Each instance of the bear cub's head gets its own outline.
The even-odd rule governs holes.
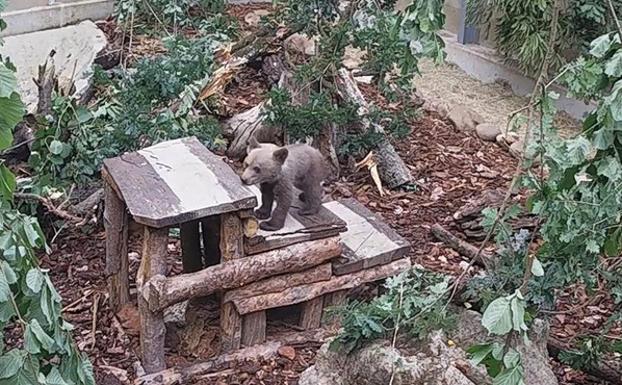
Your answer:
[[[280,147],[270,143],[260,143],[252,136],[247,144],[247,155],[244,161],[244,170],[241,177],[242,182],[247,185],[266,183],[273,183],[278,181],[281,176],[282,167],[288,155],[288,149],[284,147]]]

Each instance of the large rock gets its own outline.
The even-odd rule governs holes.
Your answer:
[[[474,131],[477,125],[484,122],[484,118],[475,111],[463,105],[459,104],[452,107],[449,111],[447,117],[454,125],[458,130],[463,131]]]
[[[395,372],[393,381],[393,385],[475,385],[454,366],[453,362],[466,362],[466,357],[461,350],[449,347],[445,343],[441,333],[434,333],[427,342],[419,347],[414,354],[404,355],[398,350],[392,347],[388,341],[381,341],[373,343],[349,355],[345,355],[339,352],[333,352],[328,349],[328,343],[321,347],[316,358],[316,364],[301,374],[299,385],[384,385],[389,384],[393,370]]]
[[[3,57],[9,57],[17,69],[18,85],[20,93],[29,113],[34,113],[38,99],[38,90],[32,79],[37,78],[38,66],[45,63],[51,51],[55,50],[54,62],[61,89],[67,90],[72,79],[75,85],[75,96],[79,98],[86,93],[91,84],[92,66],[97,54],[107,45],[105,34],[92,21],[85,21],[76,25],[60,28],[6,37],[0,51]]]
[[[529,332],[529,345],[520,341],[517,350],[521,356],[524,370],[524,381],[525,385],[557,385],[558,381],[549,364],[549,360],[547,348],[547,344],[549,332],[548,324],[540,319],[536,319],[531,326]],[[458,311],[458,319],[453,338],[456,343],[464,349],[476,344],[491,340],[487,331],[481,326],[481,316],[478,312],[466,310]],[[497,338],[497,342],[503,342],[502,338]]]
[[[495,142],[498,135],[501,135],[501,131],[498,126],[498,125],[490,123],[482,123],[476,126],[476,132],[477,136],[483,140],[488,141]]]

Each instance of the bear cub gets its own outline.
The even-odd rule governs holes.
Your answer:
[[[320,210],[322,195],[322,181],[326,178],[328,169],[321,154],[317,149],[305,144],[295,144],[282,147],[269,143],[260,143],[253,137],[247,142],[247,156],[244,161],[244,169],[241,179],[244,184],[249,185],[259,184],[262,196],[262,206],[255,211],[257,219],[271,219],[260,223],[260,228],[264,230],[273,231],[283,228],[286,217],[293,201],[294,187],[302,191],[298,198],[303,202],[303,207],[298,211],[302,215],[314,215]],[[276,207],[272,213],[273,201],[276,201]]]

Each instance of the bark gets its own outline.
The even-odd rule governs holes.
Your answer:
[[[275,275],[304,270],[323,263],[340,255],[342,251],[338,236],[296,244],[289,247],[255,255],[249,258],[227,261],[218,265],[212,266],[195,273],[181,275],[168,278],[161,276],[152,278],[147,284],[142,293],[153,311],[161,310],[176,303],[195,297],[206,296],[218,290],[233,289]]]
[[[380,142],[376,144],[378,167],[381,178],[388,188],[393,189],[411,182],[413,179],[410,171],[393,146],[389,141],[383,127],[378,124],[372,122],[366,117],[369,111],[369,105],[363,95],[349,71],[343,68],[338,71],[339,75],[337,87],[341,94],[342,98],[359,106],[359,115],[361,116],[362,130],[371,130],[377,133],[383,134]]]
[[[247,314],[262,310],[285,306],[299,303],[311,300],[331,292],[348,289],[359,286],[365,283],[383,279],[400,273],[411,268],[411,264],[409,258],[404,258],[388,264],[357,272],[352,274],[340,276],[336,276],[327,281],[307,284],[289,288],[277,293],[271,293],[249,298],[235,300],[234,302],[240,314]]]
[[[106,199],[104,219],[104,223],[106,235],[106,275],[108,278],[108,287],[110,298],[110,306],[114,311],[118,311],[121,307],[129,302],[128,249],[128,243],[129,217],[124,203],[119,197],[114,189],[107,183],[105,183]]]
[[[255,313],[249,314],[244,316],[242,322],[242,331],[241,344],[244,346],[253,346],[264,342],[266,337],[266,311],[260,311]]]
[[[465,241],[460,239],[438,224],[434,224],[431,229],[432,234],[439,240],[462,255],[472,260],[477,254],[478,248]],[[483,250],[477,261],[489,271],[493,271],[495,264],[495,259],[494,255]]]

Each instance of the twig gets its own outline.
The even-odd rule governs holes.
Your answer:
[[[91,350],[93,350],[95,346],[96,342],[96,334],[97,318],[99,302],[101,295],[100,293],[97,293],[94,298],[93,305],[92,325],[91,328]]]
[[[89,217],[83,218],[75,216],[69,213],[54,206],[54,205],[49,199],[36,194],[28,193],[15,193],[14,196],[17,199],[36,201],[40,203],[51,213],[62,219],[70,221],[78,225],[83,225],[87,223]]]
[[[71,303],[62,308],[62,312],[65,312],[69,310],[73,307],[87,298],[93,293],[92,289],[88,289],[86,290],[85,290],[83,295],[79,298]]]
[[[609,9],[616,25],[618,30],[618,33],[621,41],[622,43],[622,26],[620,22],[614,7],[612,0],[608,0]]]

